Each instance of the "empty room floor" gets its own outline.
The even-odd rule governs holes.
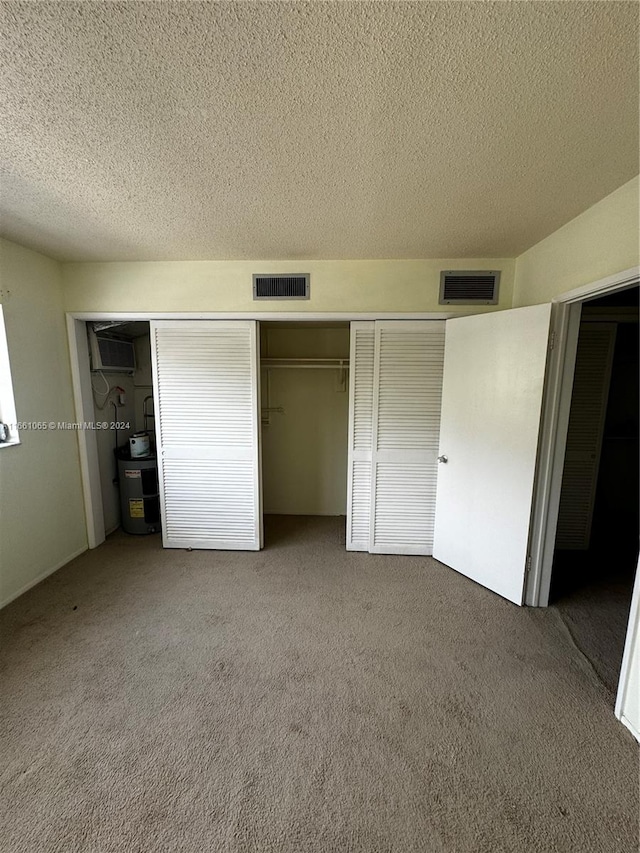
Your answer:
[[[265,551],[252,553],[162,550],[159,538],[113,534],[101,548],[85,553],[2,611],[1,821],[4,851],[108,853],[266,851],[355,851],[359,853],[541,851],[621,853],[638,849],[638,745],[613,715],[612,695],[573,642],[557,611],[517,608],[429,558],[380,556],[345,552],[343,522],[334,518],[268,517]]]

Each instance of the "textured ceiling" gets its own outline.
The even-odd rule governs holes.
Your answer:
[[[2,225],[5,236],[61,259],[226,259],[506,257],[519,254],[638,173],[638,4],[621,2],[337,2],[331,3],[207,2],[6,2],[2,4],[3,75],[0,139]]]

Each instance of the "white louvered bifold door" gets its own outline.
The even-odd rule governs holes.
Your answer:
[[[374,322],[352,322],[350,328],[350,367],[347,514],[347,550],[369,551],[370,533],[372,438],[374,351]]]
[[[445,333],[445,321],[380,321],[375,323],[374,389],[373,404],[372,504],[369,551],[375,553],[430,555],[433,549],[433,542]]]
[[[556,547],[560,549],[586,550],[589,546],[603,433],[609,390],[617,325],[597,322],[582,322],[580,329],[575,368],[556,536]]]
[[[258,550],[262,545],[261,489],[259,459],[259,380],[257,346],[257,325],[255,321],[168,321],[151,321],[152,356],[163,537],[164,547]]]

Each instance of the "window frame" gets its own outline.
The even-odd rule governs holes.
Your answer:
[[[0,449],[21,444],[16,413],[14,392],[11,371],[5,322],[2,303],[0,305],[0,423],[8,425],[10,438],[6,441],[0,441]]]

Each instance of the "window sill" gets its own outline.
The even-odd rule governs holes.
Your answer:
[[[8,447],[20,445],[20,440],[21,439],[17,438],[6,442],[0,442],[0,449]]]

